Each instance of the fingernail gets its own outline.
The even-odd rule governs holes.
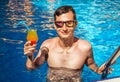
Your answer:
[[[27,53],[24,53],[25,56]]]

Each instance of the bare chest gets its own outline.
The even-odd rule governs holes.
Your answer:
[[[84,64],[86,57],[82,52],[75,50],[70,50],[72,51],[68,50],[55,50],[49,53],[48,63],[50,66],[61,67],[65,67],[78,68],[82,67]]]

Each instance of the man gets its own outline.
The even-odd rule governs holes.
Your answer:
[[[105,67],[104,64],[99,68],[97,66],[94,61],[93,55],[92,52],[92,48],[91,44],[87,41],[74,37],[74,31],[78,23],[76,17],[76,15],[74,9],[70,6],[62,6],[55,11],[54,16],[54,22],[55,30],[57,31],[58,35],[58,37],[52,38],[44,41],[41,46],[38,54],[36,58],[34,60],[34,54],[36,45],[31,45],[31,42],[29,41],[25,43],[24,48],[24,55],[25,53],[28,57],[26,63],[26,65],[27,69],[32,70],[39,67],[39,66],[43,64],[45,60],[48,62],[49,69],[48,72],[47,78],[47,82],[80,82],[81,80],[80,76],[84,65],[85,63],[90,69],[99,74],[101,74]]]

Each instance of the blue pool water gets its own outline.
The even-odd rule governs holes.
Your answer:
[[[77,18],[79,22],[79,23],[75,31],[75,36],[86,40],[90,41],[93,46],[94,57],[96,62],[99,66],[108,60],[108,59],[119,45],[120,45],[120,1],[118,0],[71,0],[73,1],[67,0],[25,0],[28,2],[24,2],[24,0],[0,0],[0,52],[0,82],[45,82],[45,78],[47,73],[47,66],[46,62],[38,69],[34,71],[27,71],[25,67],[26,57],[23,53],[23,47],[26,40],[25,36],[26,38],[27,31],[25,27],[26,26],[21,25],[15,26],[20,21],[25,21],[31,29],[32,28],[36,28],[38,33],[39,39],[37,47],[38,50],[40,46],[40,45],[45,39],[57,36],[53,26],[53,14],[56,8],[57,8],[62,5],[72,5],[74,8],[77,14]],[[101,75],[99,75],[95,73],[90,70],[85,66],[83,70],[82,76],[85,82],[88,82],[101,79]],[[108,75],[108,78],[120,76],[120,58],[118,58],[115,65],[111,66],[115,69],[112,73],[113,74]],[[37,54],[36,52],[35,55]]]

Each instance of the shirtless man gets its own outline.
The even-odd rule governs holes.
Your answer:
[[[92,52],[92,48],[91,44],[87,41],[74,37],[74,31],[78,23],[76,19],[76,15],[74,9],[70,6],[62,6],[55,11],[54,16],[54,22],[55,30],[57,31],[58,35],[58,37],[53,38],[45,40],[42,44],[40,48],[39,52],[36,58],[34,60],[34,55],[36,44],[33,45],[32,46],[30,41],[26,42],[24,46],[24,55],[25,53],[28,57],[27,58],[26,65],[27,69],[32,70],[36,68],[37,68],[43,64],[45,60],[47,61],[49,68],[47,78],[47,82],[80,82],[81,80],[80,76],[84,65],[85,63],[90,69],[99,74],[101,74],[105,67],[104,64],[99,68],[97,66],[94,60]]]

